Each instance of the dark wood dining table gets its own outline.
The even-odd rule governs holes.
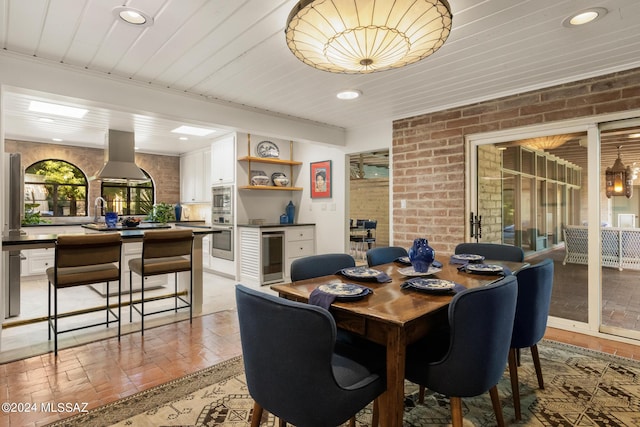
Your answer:
[[[282,297],[292,300],[308,302],[311,292],[321,284],[338,281],[359,284],[371,288],[374,292],[361,299],[348,301],[336,301],[331,304],[330,311],[334,317],[338,327],[358,334],[371,341],[386,346],[386,363],[387,389],[379,399],[380,425],[387,427],[402,426],[404,406],[404,382],[406,346],[427,335],[434,327],[447,321],[447,308],[453,294],[435,294],[400,288],[403,283],[410,278],[397,271],[408,266],[396,262],[372,267],[387,274],[392,281],[384,283],[356,280],[339,275],[324,276],[288,284],[273,285],[270,287]],[[502,276],[464,273],[458,270],[459,265],[450,264],[448,259],[442,259],[442,270],[428,277],[450,280],[468,289],[483,286],[500,279]],[[502,265],[514,273],[528,265],[527,263],[484,260],[486,263]]]

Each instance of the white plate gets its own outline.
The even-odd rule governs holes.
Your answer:
[[[256,153],[258,157],[267,158],[279,158],[279,150],[276,144],[270,141],[262,141],[257,145],[256,149]]]
[[[451,290],[455,287],[455,283],[451,281],[432,278],[427,279],[423,278],[416,278],[418,279],[413,279],[408,282],[411,287],[421,290],[441,292],[447,292]]]
[[[452,256],[453,258],[462,261],[475,262],[479,262],[484,261],[485,257],[480,255],[474,254],[456,254]]]
[[[426,276],[438,273],[443,269],[430,265],[427,272],[419,272],[415,271],[413,266],[398,269],[398,272],[403,275],[409,277],[415,277]]]
[[[465,266],[466,271],[481,273],[499,273],[503,272],[503,267],[499,265],[493,264],[469,264]]]
[[[342,297],[352,297],[360,295],[367,290],[359,286],[353,284],[343,283],[331,283],[327,284],[321,285],[317,288],[321,291],[330,294]]]
[[[365,267],[352,267],[348,268],[342,269],[342,273],[346,276],[356,278],[373,278],[378,276],[383,273],[378,270],[372,269]]]

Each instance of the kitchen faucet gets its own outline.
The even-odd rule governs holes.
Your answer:
[[[98,211],[98,207],[100,200],[102,203],[102,208],[103,210],[107,202],[104,198],[99,196],[95,199],[94,206],[94,223],[98,223],[100,219],[101,215],[99,209]]]

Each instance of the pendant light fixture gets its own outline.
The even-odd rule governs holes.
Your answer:
[[[452,16],[447,0],[303,0],[298,2],[289,15],[285,31],[287,44],[296,57],[308,65],[324,71],[353,74],[368,73],[401,67],[418,61],[434,53],[444,44],[451,30]]]
[[[630,166],[625,167],[621,160],[620,153],[620,146],[618,146],[618,156],[612,167],[608,167],[605,172],[606,182],[606,195],[609,199],[613,196],[625,196],[629,199],[632,195],[633,175]]]

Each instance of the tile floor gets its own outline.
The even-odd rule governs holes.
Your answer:
[[[124,334],[119,343],[116,337],[84,336],[87,343],[71,342],[61,343],[58,358],[49,352],[0,365],[1,402],[42,404],[47,402],[86,403],[88,408],[94,408],[191,373],[241,354],[241,349],[233,293],[234,281],[206,274],[205,312],[213,313],[195,317],[191,325],[185,320],[145,330],[144,338],[138,333]],[[549,328],[547,338],[590,348],[640,360],[640,346],[597,338]],[[74,414],[72,413],[0,413],[0,426],[40,426]],[[22,335],[36,343],[46,341],[46,323],[39,323],[28,327],[10,328],[8,335]],[[3,345],[13,339],[17,343],[18,339],[3,334]],[[34,328],[20,334],[13,332],[23,328]]]

